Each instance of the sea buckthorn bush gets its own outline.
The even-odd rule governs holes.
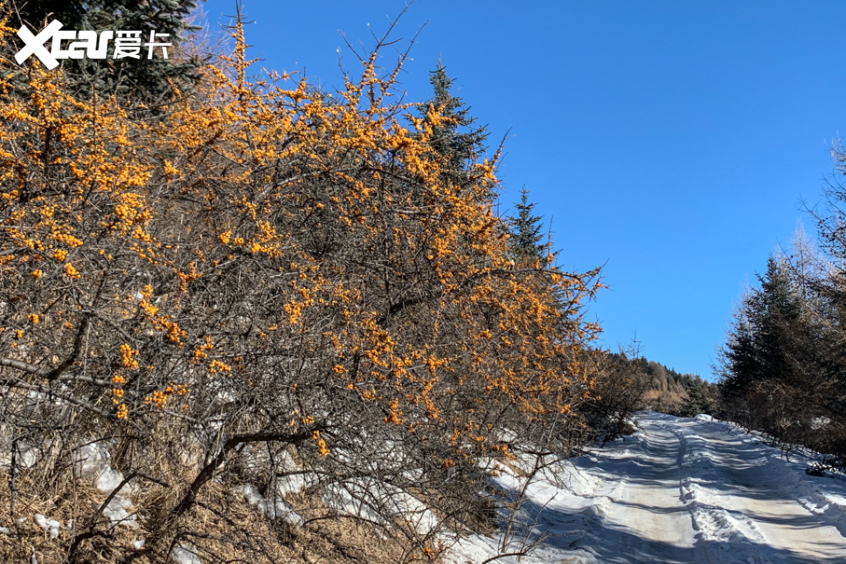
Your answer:
[[[252,482],[270,497],[283,480],[305,475],[306,493],[288,496],[306,523],[340,519],[317,494],[345,487],[371,523],[399,535],[402,561],[433,559],[441,547],[432,530],[420,532],[393,500],[400,491],[427,506],[443,531],[461,532],[479,526],[493,503],[480,494],[486,483],[483,460],[506,459],[527,442],[564,452],[584,433],[578,407],[591,399],[600,364],[587,345],[599,328],[583,319],[582,306],[599,288],[598,272],[567,273],[547,261],[515,261],[509,249],[506,223],[494,210],[499,153],[467,164],[461,175],[450,173],[455,161],[434,148],[433,132],[446,119],[434,104],[421,111],[392,97],[401,62],[387,72],[377,66],[381,43],[338,92],[325,92],[292,74],[249,79],[241,25],[234,31],[234,53],[203,69],[198,87],[156,108],[111,97],[78,98],[68,76],[30,65],[23,81],[0,68],[0,448],[11,454],[25,442],[42,453],[36,462],[6,464],[13,483],[33,499],[75,484],[74,457],[85,444],[104,444],[131,487],[145,546],[135,548],[94,505],[65,506],[76,527],[54,541],[54,555],[72,561],[163,561],[180,542],[258,562],[278,559],[280,537],[254,535],[231,518],[231,487]],[[3,523],[25,516],[25,504],[10,490],[12,500]]]

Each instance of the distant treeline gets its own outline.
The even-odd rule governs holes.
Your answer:
[[[625,367],[626,371],[635,375],[642,388],[641,404],[642,408],[679,416],[690,417],[703,413],[712,414],[717,405],[718,393],[717,385],[707,382],[697,375],[678,372],[659,363],[642,357],[629,359],[625,354],[616,353],[612,355],[615,362]]]

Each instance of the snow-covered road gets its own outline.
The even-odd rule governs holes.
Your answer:
[[[518,551],[524,542],[538,541],[534,552],[518,561],[527,564],[650,564],[741,564],[846,563],[846,481],[841,477],[810,477],[803,472],[810,458],[795,453],[788,462],[756,436],[706,417],[684,419],[651,412],[639,414],[639,432],[569,463],[554,466],[528,488],[528,499],[520,513],[524,529],[506,544],[505,552]],[[496,555],[504,539],[478,536],[464,541],[453,550],[452,563],[481,562]],[[505,490],[518,490],[522,482],[513,473],[505,473],[498,481]],[[518,562],[516,556],[497,559],[501,563]]]

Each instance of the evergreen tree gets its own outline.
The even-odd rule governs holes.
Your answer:
[[[706,391],[706,384],[699,378],[691,378],[689,383],[685,386],[687,395],[680,408],[680,415],[686,417],[693,417],[700,414],[709,414],[712,408],[712,403]]]
[[[439,59],[436,70],[430,72],[430,83],[433,89],[433,97],[420,108],[421,117],[426,118],[430,110],[436,110],[445,118],[432,126],[432,145],[437,152],[448,159],[449,163],[448,169],[454,171],[452,180],[460,182],[467,180],[467,165],[476,160],[484,150],[484,142],[487,136],[486,127],[475,127],[476,120],[469,113],[469,108],[465,107],[461,99],[452,93],[454,80],[447,75],[446,70]]]
[[[769,258],[765,275],[759,276],[760,288],[754,290],[744,299],[733,330],[722,354],[721,395],[730,415],[780,438],[786,438],[800,419],[807,419],[807,415],[796,413],[798,399],[808,385],[807,378],[817,371],[817,363],[812,354],[810,345],[814,338],[803,309],[803,303],[791,278],[786,261]]]
[[[749,387],[752,383],[766,379],[789,380],[794,366],[795,348],[794,343],[800,330],[801,314],[801,301],[792,288],[787,269],[774,258],[769,258],[766,275],[760,276],[761,289],[754,290],[745,298],[733,333],[725,351],[726,364],[723,383],[727,388],[741,390]]]
[[[187,23],[186,18],[197,5],[195,0],[15,0],[13,13],[19,16],[19,24],[29,26],[35,34],[49,21],[60,20],[66,30],[125,31],[140,31],[142,43],[150,41],[151,32],[169,35],[161,42],[174,44],[168,50],[168,59],[163,59],[158,49],[152,59],[147,59],[147,49],[143,47],[140,59],[130,58],[112,59],[113,41],[107,60],[67,59],[61,61],[64,71],[75,79],[77,93],[86,96],[95,92],[99,95],[115,94],[150,103],[158,102],[173,92],[173,86],[183,89],[195,83],[198,78],[199,61],[174,59],[174,50],[187,33],[195,29]]]
[[[521,190],[521,201],[515,204],[517,213],[515,217],[510,218],[512,250],[519,262],[533,263],[535,261],[543,261],[545,257],[546,245],[540,243],[543,237],[541,233],[542,225],[541,221],[542,217],[532,215],[532,210],[536,204],[528,202],[528,191],[524,186]]]

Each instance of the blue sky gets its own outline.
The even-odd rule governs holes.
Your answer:
[[[429,97],[428,74],[440,56],[472,114],[488,127],[492,144],[509,134],[500,176],[503,182],[502,211],[509,209],[524,184],[551,228],[562,266],[583,271],[604,264],[605,289],[589,310],[605,328],[601,343],[613,349],[636,338],[644,355],[678,370],[709,377],[736,302],[779,244],[788,244],[800,222],[813,234],[814,227],[801,202],[819,203],[823,181],[832,174],[829,146],[846,128],[846,34],[846,2],[829,0],[811,2],[757,1],[536,1],[521,6],[512,1],[417,0],[399,22],[393,37],[405,45],[424,23],[401,79],[409,100],[421,101]],[[340,85],[339,55],[342,66],[356,71],[356,59],[345,46],[340,30],[351,43],[372,46],[371,29],[380,36],[406,5],[401,1],[314,0],[307,2],[244,0],[251,56],[261,57],[267,69],[301,71],[330,90]],[[235,11],[235,0],[210,0],[204,7],[213,26]],[[395,59],[387,52],[385,66]]]

